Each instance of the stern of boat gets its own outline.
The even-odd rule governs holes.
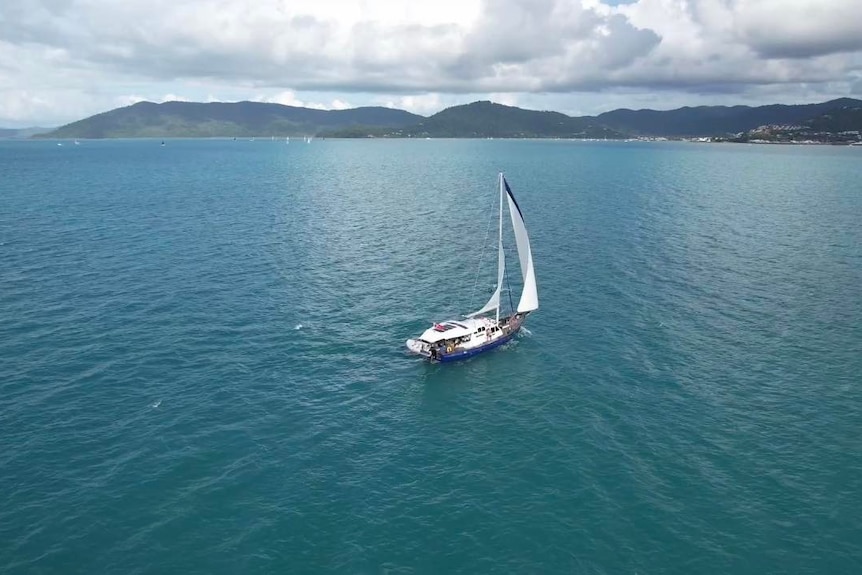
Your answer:
[[[407,339],[405,344],[409,352],[417,355],[428,356],[428,351],[424,349],[423,343],[416,339]]]

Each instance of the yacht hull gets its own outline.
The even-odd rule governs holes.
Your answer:
[[[504,334],[480,345],[467,348],[454,346],[451,351],[444,351],[444,347],[438,347],[439,351],[433,353],[427,343],[419,339],[410,339],[405,342],[409,352],[418,355],[435,363],[447,363],[462,360],[499,347],[510,341],[520,330],[523,322],[523,316],[517,315],[509,320]]]
[[[508,334],[488,343],[478,347],[443,355],[436,360],[442,363],[452,362],[462,360],[496,348],[510,341],[517,333],[521,328],[512,331]]]

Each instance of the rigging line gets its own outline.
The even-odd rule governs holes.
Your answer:
[[[483,260],[484,260],[484,254],[487,250],[488,239],[490,234],[491,225],[493,222],[493,215],[488,220],[485,237],[483,241],[479,259],[475,281],[469,297],[470,309],[473,310],[474,306],[474,299],[477,288]],[[489,208],[486,212],[492,212]]]
[[[516,312],[512,299],[512,292],[511,287],[509,281],[509,266],[506,266],[505,273],[505,277],[507,290],[510,304],[510,308],[512,311],[513,316]]]

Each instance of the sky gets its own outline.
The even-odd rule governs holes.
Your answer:
[[[452,105],[488,100],[535,110],[554,110],[573,115],[595,114],[617,108],[671,109],[683,106],[818,102],[844,96],[862,98],[862,0],[0,0],[0,127],[56,126],[139,101],[262,101],[326,109],[387,105],[428,116]]]

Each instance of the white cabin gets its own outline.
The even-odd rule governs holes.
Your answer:
[[[473,337],[479,336],[485,339],[494,334],[495,330],[499,331],[495,321],[489,318],[483,317],[475,317],[473,318],[454,320],[449,320],[435,324],[422,333],[418,340],[431,344],[433,344],[449,340],[459,340],[462,342],[470,341]]]

